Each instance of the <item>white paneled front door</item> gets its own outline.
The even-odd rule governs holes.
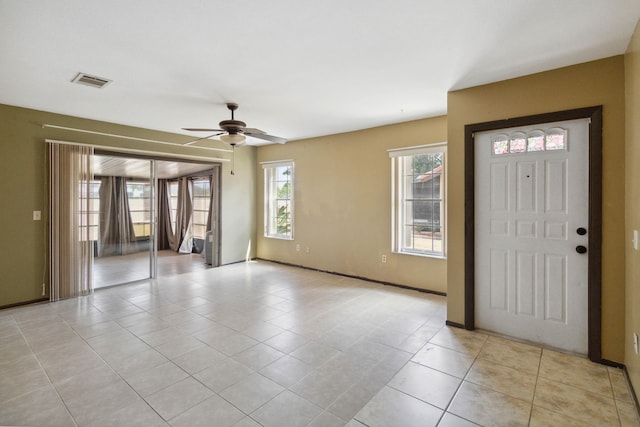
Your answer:
[[[588,203],[588,176],[589,119],[582,119],[538,125],[475,133],[475,324],[478,328],[586,355],[588,348]]]

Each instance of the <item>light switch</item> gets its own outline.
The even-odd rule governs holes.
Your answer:
[[[633,230],[633,249],[637,251],[639,246],[639,242],[638,240],[639,238],[638,234],[638,230]]]
[[[41,220],[41,211],[37,210],[35,211],[33,211],[33,219],[34,221],[38,221]]]

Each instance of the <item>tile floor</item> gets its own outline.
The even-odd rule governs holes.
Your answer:
[[[89,297],[0,311],[0,425],[59,426],[406,426],[640,426],[623,373],[579,358],[491,336],[444,326],[446,298],[322,273],[262,262],[238,264],[98,291]]]

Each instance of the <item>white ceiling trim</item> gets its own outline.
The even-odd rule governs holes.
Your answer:
[[[47,124],[43,124],[42,127],[85,133],[96,135],[105,136],[138,141],[172,146],[177,147],[183,147],[200,149],[213,151],[226,152],[232,153],[232,149],[224,149],[212,147],[207,147],[191,145],[182,144],[150,139],[128,136],[117,134],[94,131],[83,129],[73,128]]]
[[[93,148],[115,153],[134,154],[153,156],[163,160],[189,160],[200,161],[209,163],[224,162],[230,162],[230,159],[188,155],[147,150],[143,150],[128,148],[99,145],[77,142],[66,141],[51,139],[46,139],[44,143],[93,147]]]

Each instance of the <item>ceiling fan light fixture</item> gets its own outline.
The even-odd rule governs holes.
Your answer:
[[[219,137],[222,141],[231,145],[236,145],[241,143],[245,141],[245,136],[241,134],[226,134]]]

